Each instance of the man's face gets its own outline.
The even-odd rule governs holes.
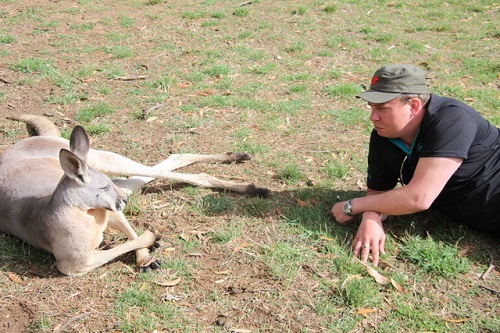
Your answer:
[[[399,138],[404,137],[405,131],[412,117],[411,102],[403,103],[397,98],[381,104],[368,103],[371,109],[370,119],[373,124],[375,129],[380,136],[388,138]]]

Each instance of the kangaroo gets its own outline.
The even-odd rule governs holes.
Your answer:
[[[210,162],[233,163],[250,159],[252,155],[245,153],[231,153],[212,155],[174,154],[153,167],[146,166],[116,153],[100,150],[91,149],[89,138],[83,127],[77,125],[72,132],[69,141],[60,137],[60,133],[56,126],[46,117],[24,114],[10,118],[26,123],[35,129],[37,136],[29,137],[18,142],[0,156],[0,232],[14,236],[33,246],[54,254],[58,271],[66,275],[82,275],[124,254],[135,250],[137,267],[157,268],[159,264],[150,251],[159,246],[157,236],[148,230],[138,236],[122,212],[129,194],[157,178],[169,179],[207,188],[219,188],[254,195],[267,196],[270,190],[250,184],[242,184],[221,180],[206,174],[183,174],[172,171],[197,162]],[[107,250],[97,250],[103,239],[103,233],[108,225],[127,235],[129,241]],[[109,178],[106,174],[129,176],[129,178]]]

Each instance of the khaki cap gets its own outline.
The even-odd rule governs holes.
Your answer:
[[[371,81],[370,89],[355,96],[365,100],[368,102],[378,104],[387,102],[403,94],[420,94],[429,93],[425,76],[426,72],[417,66],[406,64],[393,64],[382,67],[376,71]]]

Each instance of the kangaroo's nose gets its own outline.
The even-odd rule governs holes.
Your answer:
[[[127,198],[118,198],[116,202],[116,209],[117,211],[121,211],[124,207],[125,208],[127,202]]]

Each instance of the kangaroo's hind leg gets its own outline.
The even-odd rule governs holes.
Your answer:
[[[196,174],[196,175],[177,173],[171,171],[192,164],[202,162],[209,162],[230,163],[239,162],[250,159],[251,155],[244,153],[231,153],[211,155],[178,154],[170,155],[167,159],[156,165],[151,167],[143,165],[120,155],[111,152],[95,150],[90,150],[88,158],[89,164],[100,171],[109,174],[132,176],[139,176],[128,182],[127,179],[114,179],[115,184],[129,194],[136,189],[157,178],[168,179],[174,181],[182,182],[206,188],[217,188],[230,190],[236,192],[265,197],[269,195],[269,189],[257,187],[253,184],[244,184],[227,181],[205,174]]]

